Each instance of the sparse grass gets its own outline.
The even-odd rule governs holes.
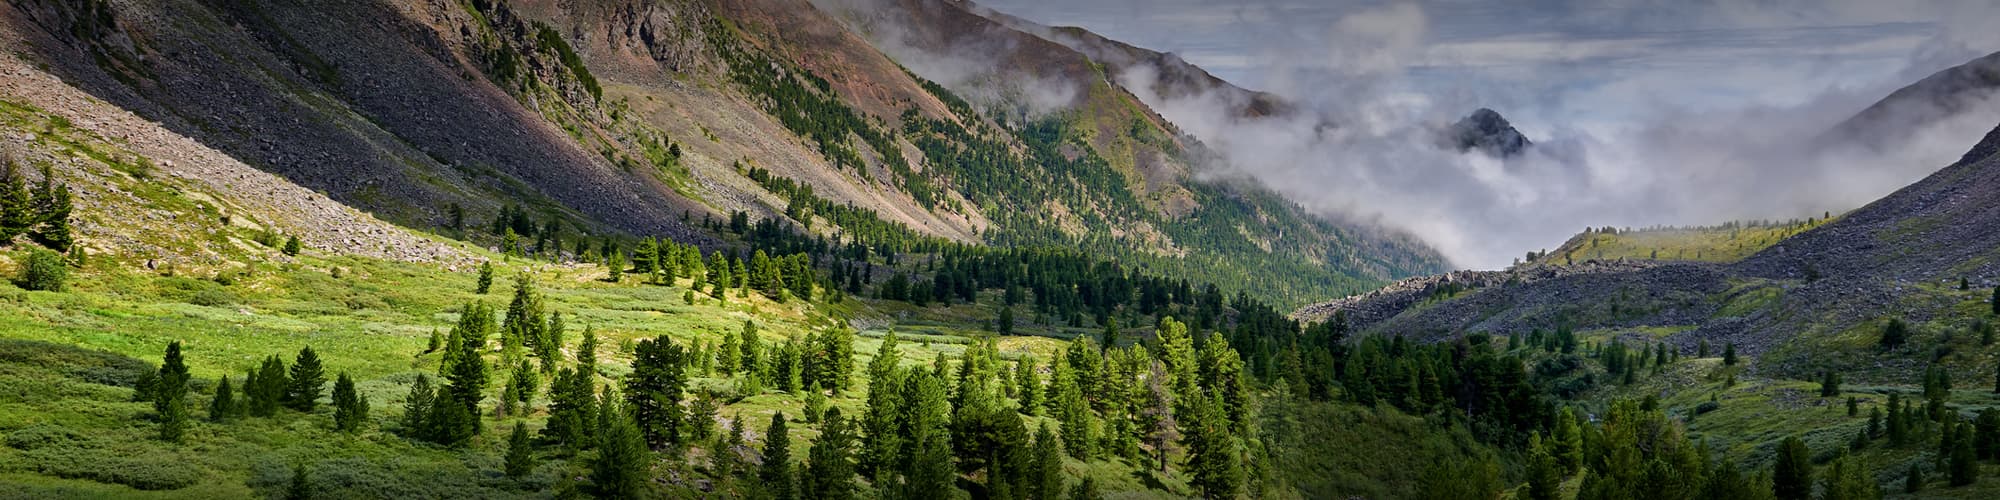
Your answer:
[[[1791,236],[1823,225],[1832,219],[1815,218],[1805,221],[1732,223],[1720,226],[1685,228],[1661,228],[1621,231],[1617,233],[1587,232],[1574,237],[1557,249],[1542,257],[1538,262],[1559,264],[1589,260],[1651,260],[1729,262],[1738,261]]]

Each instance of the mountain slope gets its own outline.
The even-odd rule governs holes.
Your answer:
[[[1925,342],[1954,343],[1952,331],[1963,329],[1988,308],[1986,293],[2000,279],[2000,179],[2000,128],[1996,128],[1954,164],[1860,209],[1787,238],[1737,263],[1578,261],[1571,266],[1545,260],[1498,272],[1468,272],[1407,281],[1370,294],[1302,308],[1294,317],[1323,321],[1338,314],[1359,329],[1434,340],[1475,331],[1508,334],[1563,328],[1624,332],[1653,329],[1685,352],[1699,343],[1733,344],[1745,352],[1764,356],[1760,369],[1796,376],[1822,369],[1866,369],[1877,376],[1906,376],[1936,356],[1954,370],[1991,373],[1982,355],[1894,349],[1878,356],[1871,350],[1886,319],[1908,320]]]
[[[1897,90],[1835,126],[1822,140],[1831,144],[1852,141],[1874,148],[1881,148],[1907,140],[1911,132],[1925,125],[1973,112],[1994,113],[1995,93],[2000,91],[2000,51],[1954,67],[1945,69]]]

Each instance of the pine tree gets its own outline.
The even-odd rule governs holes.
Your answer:
[[[541,361],[540,367],[543,374],[551,375],[555,373],[557,365],[561,360],[561,349],[565,342],[565,323],[561,312],[555,312],[550,315],[548,323],[542,331],[542,339],[537,343],[536,355]]]
[[[1013,312],[1011,307],[1002,307],[995,322],[995,328],[998,334],[1002,336],[1010,336],[1014,334],[1015,320]]]
[[[255,416],[266,417],[274,416],[285,400],[285,393],[290,385],[284,364],[277,356],[273,355],[266,358],[256,375],[254,383],[246,384],[246,395],[250,397],[250,413]]]
[[[1192,411],[1183,414],[1190,416],[1183,421],[1185,429],[1184,444],[1188,448],[1187,469],[1191,477],[1189,484],[1201,492],[1205,498],[1233,498],[1240,490],[1244,479],[1237,451],[1238,443],[1229,431],[1225,416],[1220,412],[1221,400],[1217,398],[1198,398],[1199,403],[1182,406]]]
[[[619,283],[624,273],[625,261],[625,257],[622,251],[614,249],[609,253],[606,266],[607,276],[606,281],[613,283]]]
[[[483,261],[478,270],[477,286],[475,290],[477,294],[482,295],[489,294],[494,278],[495,269],[490,261]]]
[[[838,408],[828,409],[820,435],[809,450],[809,463],[802,478],[802,494],[806,498],[838,500],[855,498],[853,478],[855,474],[852,458],[853,437]]]
[[[1070,490],[1069,500],[1103,500],[1102,494],[1097,490],[1094,479],[1090,477],[1086,477]]]
[[[594,325],[587,325],[577,350],[576,357],[580,372],[587,376],[594,376],[597,371],[597,358],[598,342],[594,330]]]
[[[566,367],[561,369],[552,384],[550,395],[549,419],[540,433],[544,439],[567,446],[573,451],[588,447],[596,419],[594,412],[596,406],[593,385],[589,374]]]
[[[446,358],[452,361],[446,366],[441,366],[446,384],[445,391],[451,394],[450,400],[464,406],[467,415],[478,415],[478,405],[483,398],[488,378],[487,364],[483,357],[488,338],[494,329],[492,309],[482,303],[474,302],[467,305],[450,337],[456,341],[451,343]]]
[[[1723,359],[1725,366],[1733,366],[1738,363],[1738,359],[1734,343],[1729,343],[1725,345]]]
[[[532,401],[539,388],[540,380],[538,373],[527,360],[520,360],[512,371],[508,384],[503,394],[503,400],[501,404],[508,414],[520,414],[528,411],[528,406]]]
[[[1031,416],[1037,416],[1041,414],[1041,410],[1044,405],[1041,382],[1036,372],[1036,361],[1033,356],[1029,355],[1016,362],[1014,371],[1015,379],[1014,383],[1018,396],[1018,403],[1022,413]]]
[[[300,254],[302,250],[302,241],[295,235],[289,237],[282,248],[282,253],[289,256],[296,256]]]
[[[1992,299],[1990,300],[1992,313],[1996,315],[2000,315],[2000,286],[1995,286],[1992,295]]]
[[[420,433],[426,440],[449,447],[458,447],[464,445],[479,432],[479,423],[473,406],[458,400],[456,394],[449,390],[439,392],[432,404],[430,413],[424,417],[424,424],[428,427]]]
[[[687,350],[669,337],[662,336],[654,339],[640,341],[634,349],[633,372],[626,376],[625,395],[634,422],[648,445],[657,449],[682,444],[681,428],[685,416],[681,404],[687,382],[685,371],[688,357]]]
[[[1584,448],[1581,428],[1573,408],[1565,407],[1558,413],[1556,425],[1552,431],[1550,447],[1552,454],[1561,470],[1565,475],[1577,472],[1584,463]]]
[[[1973,440],[1975,436],[1971,425],[1958,424],[1951,426],[1956,430],[1947,430],[1955,434],[1952,447],[1949,452],[1949,467],[1950,485],[1954,487],[1972,485],[1978,478],[1979,472]],[[1947,418],[1957,420],[1956,415]]]
[[[1039,427],[1032,445],[1034,460],[1030,474],[1030,485],[1029,498],[1057,500],[1065,493],[1063,473],[1063,450],[1054,431],[1047,421],[1043,421]]]
[[[73,243],[69,220],[73,208],[72,195],[67,185],[58,183],[52,165],[44,164],[41,169],[42,178],[32,198],[32,206],[34,214],[34,223],[29,232],[31,239],[58,253],[71,252]]]
[[[815,381],[806,391],[803,412],[805,421],[809,424],[816,424],[820,422],[824,413],[828,412],[828,402],[824,391]]]
[[[183,438],[191,419],[186,398],[184,394],[178,397],[161,397],[162,406],[159,412],[160,428],[160,439],[168,442],[179,443]]]
[[[949,424],[951,413],[943,381],[934,374],[923,370],[914,370],[904,379],[903,396],[905,415],[903,421],[908,445],[899,465],[905,476],[904,498],[912,498],[949,493],[956,498],[956,474],[952,458],[952,446]]]
[[[349,432],[358,431],[367,420],[368,403],[365,398],[357,393],[353,380],[343,371],[338,376],[333,392],[332,398],[335,406],[335,415],[336,429]]]
[[[0,246],[10,246],[15,237],[25,233],[33,226],[34,218],[31,195],[28,190],[25,178],[19,171],[19,167],[12,157],[0,159],[0,164],[4,164],[4,170],[0,170]],[[2000,297],[2000,291],[1996,291],[1996,297]]]
[[[166,348],[162,364],[158,369],[150,391],[155,410],[164,416],[171,401],[180,400],[184,403],[187,395],[190,376],[182,354],[181,342],[172,340]]]
[[[401,432],[407,437],[430,440],[426,418],[431,413],[435,398],[435,394],[428,376],[420,373],[412,384],[410,391],[405,399],[404,412],[400,425]]]
[[[1832,370],[1824,371],[1821,383],[1820,394],[1821,398],[1837,397],[1840,391],[1839,387],[1841,382],[1838,373]]]
[[[302,348],[290,369],[289,385],[285,393],[285,401],[287,406],[296,410],[310,413],[315,409],[325,383],[324,372],[318,357],[311,347]]]
[[[1556,457],[1549,448],[1548,443],[1542,440],[1538,432],[1530,436],[1529,445],[1527,498],[1531,500],[1555,500],[1559,498],[1563,473]]]
[[[1886,324],[1878,341],[1879,345],[1886,350],[1893,350],[1906,343],[1910,334],[1908,326],[1901,318],[1891,318]]]
[[[765,497],[775,500],[793,500],[797,498],[789,453],[789,438],[784,413],[774,412],[766,434],[765,444],[763,449],[764,461],[759,469],[758,476],[765,490]]]
[[[647,458],[646,444],[644,438],[631,417],[617,406],[616,398],[606,394],[597,412],[600,417],[598,436],[598,455],[592,463],[590,477],[596,496],[600,498],[629,499],[641,497],[645,487],[644,469]]]
[[[234,392],[229,376],[224,375],[219,382],[209,407],[209,417],[212,422],[225,422],[233,416],[238,407],[235,401]]]
[[[1778,500],[1811,500],[1813,489],[1811,482],[1812,468],[1810,453],[1804,442],[1794,435],[1785,439],[1779,447],[1772,478],[1774,494]]]
[[[424,352],[426,354],[436,352],[443,347],[443,338],[441,332],[434,328],[431,333],[427,342],[427,346]]]
[[[517,421],[510,436],[509,445],[504,464],[504,474],[510,478],[521,478],[531,471],[535,465],[528,433],[524,423]]]

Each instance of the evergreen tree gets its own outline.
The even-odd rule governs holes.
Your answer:
[[[29,232],[31,239],[56,252],[60,253],[73,251],[73,240],[69,220],[73,208],[72,195],[67,185],[58,183],[52,165],[44,164],[41,169],[42,178],[32,198],[32,206],[34,213],[34,223]]]
[[[255,416],[269,417],[274,415],[284,402],[286,393],[291,384],[287,377],[284,363],[274,355],[266,358],[257,372],[254,383],[246,383],[246,394],[250,400],[250,413]]]
[[[1777,500],[1811,500],[1813,489],[1811,482],[1812,474],[1812,465],[1810,453],[1804,442],[1794,435],[1787,438],[1780,444],[1773,472],[1773,490]]]
[[[405,399],[404,412],[400,425],[401,431],[406,437],[429,440],[427,418],[433,411],[435,396],[429,377],[425,374],[419,373]]]
[[[1097,490],[1094,479],[1089,477],[1086,477],[1070,490],[1069,500],[1103,500],[1102,494]]]
[[[1734,343],[1729,343],[1725,345],[1723,359],[1725,366],[1733,366],[1737,364],[1738,360]]]
[[[1011,307],[1002,307],[995,322],[995,328],[998,334],[1002,336],[1010,336],[1014,334],[1015,320],[1013,312]]]
[[[587,325],[577,350],[576,356],[580,372],[587,376],[594,376],[597,371],[597,358],[598,342],[594,330],[594,325]]]
[[[1184,413],[1184,445],[1188,448],[1187,471],[1191,477],[1189,483],[1207,498],[1234,498],[1240,490],[1244,479],[1237,450],[1239,444],[1229,431],[1226,419],[1220,410],[1220,398],[1201,398],[1197,396],[1199,403],[1182,405],[1192,411]]]
[[[289,256],[296,256],[300,254],[302,250],[302,241],[295,235],[289,237],[282,248],[282,253]]]
[[[1036,372],[1036,361],[1032,355],[1028,355],[1015,363],[1015,385],[1018,396],[1018,403],[1022,413],[1032,416],[1037,416],[1041,414],[1041,410],[1044,405],[1042,394],[1041,382]]]
[[[443,337],[439,330],[433,328],[427,342],[427,346],[424,352],[426,354],[436,352],[443,347]]]
[[[1879,345],[1886,350],[1892,350],[1901,346],[1907,342],[1910,334],[1908,326],[1901,318],[1891,318],[1886,324],[1878,341]]]
[[[1030,474],[1030,489],[1025,497],[1030,498],[1055,500],[1061,498],[1065,492],[1063,474],[1063,450],[1053,430],[1047,421],[1043,421],[1039,427],[1032,444],[1034,460]]]
[[[225,375],[221,379],[216,389],[209,408],[209,417],[212,422],[225,422],[234,415],[238,407],[235,401],[234,391],[229,377]]]
[[[1558,414],[1556,425],[1552,431],[1550,447],[1552,454],[1561,470],[1565,475],[1577,472],[1584,462],[1584,447],[1581,428],[1573,409],[1565,406]]]
[[[561,311],[550,314],[548,323],[542,331],[542,339],[536,343],[536,356],[541,360],[540,367],[543,374],[551,375],[555,373],[557,365],[561,360],[561,354],[560,350],[565,343],[565,325]]]
[[[489,292],[494,279],[495,269],[490,261],[483,261],[478,270],[477,286],[475,290],[477,294],[484,295]]]
[[[588,447],[596,419],[594,412],[596,406],[593,385],[589,374],[565,367],[561,369],[551,385],[549,415],[546,425],[541,431],[541,436],[550,441],[567,446],[573,451]]]
[[[179,443],[183,438],[186,430],[191,424],[187,400],[183,388],[183,395],[176,397],[163,395],[160,399],[162,406],[159,412],[160,428],[160,439],[168,442]]]
[[[1950,485],[1954,487],[1970,485],[1977,480],[1979,473],[1974,443],[1975,435],[1971,425],[1960,424],[1950,426],[1947,430],[1955,435],[1953,445],[1949,451],[1949,469]],[[1957,416],[1951,416],[1950,419],[1957,420]]]
[[[1537,433],[1530,436],[1529,445],[1527,498],[1531,500],[1555,500],[1559,498],[1563,473],[1556,457],[1549,448],[1548,443],[1542,440],[1540,435]]]
[[[482,356],[488,339],[494,328],[492,309],[482,303],[474,302],[467,305],[450,336],[453,341],[445,358],[451,361],[441,367],[446,384],[445,391],[451,394],[450,398],[439,397],[440,402],[447,399],[463,406],[466,414],[470,416],[479,414],[478,405],[483,398],[488,378],[487,364]]]
[[[597,412],[600,418],[597,437],[598,455],[592,463],[590,477],[596,496],[600,498],[629,499],[640,498],[645,488],[645,464],[648,458],[644,438],[631,417],[617,406],[616,398],[606,393]]]
[[[856,455],[857,469],[863,476],[881,479],[896,470],[895,466],[904,445],[903,429],[898,428],[903,414],[902,405],[905,401],[901,395],[904,373],[899,367],[901,357],[896,336],[892,330],[883,339],[874,357],[868,365],[869,389],[862,416],[859,421],[860,433],[860,450]],[[734,347],[725,345],[725,352]]]
[[[531,471],[535,465],[528,433],[524,423],[517,421],[510,436],[509,445],[504,464],[504,474],[510,478],[521,478]]]
[[[650,447],[659,448],[682,445],[681,429],[685,416],[681,404],[687,382],[686,373],[688,354],[685,348],[665,335],[654,339],[640,341],[634,349],[633,371],[626,378],[626,398],[634,422]]]
[[[300,351],[290,369],[289,385],[285,393],[285,401],[287,406],[296,410],[309,413],[314,410],[325,383],[324,372],[318,357],[311,347],[307,346]]]
[[[335,415],[336,429],[349,432],[358,431],[367,420],[368,406],[367,400],[357,392],[353,381],[347,373],[343,372],[338,375],[333,391],[332,398],[335,409]]]
[[[607,276],[606,281],[613,283],[620,282],[624,273],[625,257],[622,251],[614,249],[609,253],[606,266]]]
[[[1840,391],[1839,387],[1841,382],[1838,373],[1832,370],[1824,371],[1821,382],[1820,395],[1822,398],[1837,397]]]
[[[170,424],[184,430],[186,426],[187,410],[186,401],[190,376],[182,354],[181,342],[173,340],[166,348],[162,364],[158,369],[150,391],[155,410],[159,414],[163,424]],[[170,414],[169,409],[177,401],[180,406],[175,413]],[[178,434],[173,438],[167,441],[178,441]],[[182,419],[174,422],[173,418]]]
[[[904,498],[911,498],[948,493],[957,497],[956,474],[952,458],[953,445],[949,425],[951,413],[943,381],[934,374],[923,370],[913,370],[904,380],[903,399],[907,415],[903,418],[906,443],[905,454],[899,461],[905,477]]]
[[[765,489],[766,497],[775,500],[792,500],[797,498],[789,453],[789,439],[785,417],[781,411],[774,413],[767,431],[763,452],[764,460],[757,475]]]
[[[464,445],[479,432],[479,423],[476,415],[473,411],[475,407],[458,400],[454,391],[446,390],[438,393],[431,406],[431,412],[422,419],[427,428],[422,430],[421,434],[426,440],[449,447],[458,447]]]
[[[522,414],[530,410],[529,406],[538,390],[540,382],[539,375],[528,361],[522,359],[512,371],[509,382],[504,391],[501,405],[507,414]]]
[[[33,226],[34,216],[31,196],[24,177],[19,170],[19,166],[12,157],[0,159],[0,165],[4,165],[4,170],[0,170],[0,246],[11,246],[13,240],[18,236],[25,233]],[[1996,292],[1996,297],[2000,297],[2000,292]]]
[[[855,472],[851,456],[853,443],[853,437],[838,408],[827,410],[821,430],[821,434],[809,450],[809,463],[801,482],[805,498],[838,500],[855,498],[853,479]]]

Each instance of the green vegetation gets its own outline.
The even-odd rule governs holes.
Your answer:
[[[1527,256],[1527,262],[1549,264],[1570,264],[1587,260],[1653,260],[1735,262],[1758,252],[1790,236],[1816,228],[1834,220],[1830,215],[1826,217],[1784,221],[1743,221],[1703,227],[1656,227],[1640,229],[1591,228],[1572,238],[1554,251],[1532,252]]]

